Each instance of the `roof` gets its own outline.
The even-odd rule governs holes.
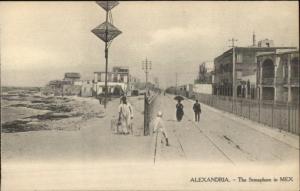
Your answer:
[[[274,53],[276,52],[266,53],[262,53],[258,55],[258,57],[272,55],[279,55],[292,54],[296,53],[297,54],[298,53],[299,55],[299,50],[289,50],[289,51]]]
[[[129,75],[129,72],[118,72],[120,71],[116,72],[108,71],[107,74],[125,74]],[[94,72],[94,74],[105,74],[105,71],[100,71],[102,72]]]
[[[65,78],[80,78],[81,77],[79,73],[65,73]]]
[[[50,85],[55,85],[63,83],[62,82],[62,80],[53,80],[48,83]]]
[[[273,51],[279,49],[295,49],[296,51],[297,47],[235,47],[235,50],[246,50],[263,51]],[[215,58],[214,60],[220,59],[222,57],[227,56],[231,54],[232,54],[232,52],[233,48],[230,48],[230,49],[224,52],[220,55]]]

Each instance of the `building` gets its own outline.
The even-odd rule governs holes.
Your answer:
[[[279,52],[262,54],[257,56],[257,87],[258,85],[257,97],[262,100],[273,100],[279,102],[298,102],[299,100],[299,53],[298,49],[293,51]]]
[[[273,47],[274,45],[274,44],[273,40],[265,39],[258,42],[258,47]]]
[[[70,73],[65,73],[63,81],[68,81],[72,83],[70,84],[74,84],[74,82],[79,81],[81,77],[82,76],[78,73],[72,73],[74,72]]]
[[[108,93],[112,93],[117,89],[114,87],[121,87],[122,91],[121,93],[126,92],[128,92],[134,89],[135,89],[135,84],[140,82],[140,81],[129,73],[129,69],[130,68],[126,67],[114,66],[111,71],[107,73],[107,79]],[[104,93],[105,81],[105,72],[94,72],[94,86],[93,88],[94,92],[97,92],[97,95]]]
[[[87,81],[83,81],[81,87],[81,96],[84,97],[92,97],[93,95],[93,85],[92,81],[88,80]]]
[[[179,95],[186,96],[184,97],[190,98],[194,95],[193,86],[193,84],[185,84],[187,85],[182,85],[174,87],[170,87],[166,89],[166,92],[169,93]]]
[[[49,95],[49,94],[53,94],[56,96],[61,96],[68,95],[66,96],[73,95],[79,95],[81,90],[82,81],[80,79],[81,77],[79,73],[65,73],[63,80],[53,80],[48,83],[44,89],[44,92],[42,93]]]
[[[133,91],[131,90],[136,90],[140,89],[141,83],[140,79],[137,78],[131,75],[129,75],[129,87],[128,85],[129,90]]]
[[[265,40],[258,43],[260,47],[253,46],[249,47],[237,47],[231,48],[219,56],[214,59],[214,65],[215,69],[214,73],[213,94],[218,95],[241,97],[255,99],[257,95],[256,91],[257,87],[257,56],[262,53],[270,54],[285,50],[296,50],[296,47],[270,47],[274,44],[271,40],[267,41]],[[263,45],[268,43],[270,44],[266,47]],[[235,68],[235,73],[233,73],[234,68]],[[233,74],[236,76],[234,78]]]

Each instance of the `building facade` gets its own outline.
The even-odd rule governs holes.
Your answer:
[[[113,94],[116,90],[120,88],[122,89],[122,93],[125,93],[130,91],[134,89],[135,84],[139,82],[139,79],[135,78],[134,76],[130,75],[128,67],[126,67],[114,66],[111,71],[107,73],[107,79],[108,93],[109,93]],[[104,90],[105,84],[105,72],[94,72],[94,84],[93,91],[98,93],[96,94],[98,95],[104,93],[105,89]]]
[[[213,94],[215,95],[232,96],[248,98],[254,99],[258,97],[256,92],[257,88],[257,56],[262,53],[276,53],[277,51],[288,50],[296,50],[296,47],[255,47],[235,47],[230,49],[214,59],[214,65],[215,69],[214,73]],[[232,72],[235,68],[235,73]],[[235,81],[232,80],[235,79]]]
[[[91,80],[85,80],[87,81],[83,81],[81,87],[81,96],[84,97],[92,97],[93,95],[93,84]]]
[[[73,84],[80,80],[81,76],[80,73],[77,73],[71,72],[69,73],[65,73],[63,81],[67,81],[71,83],[72,84]]]
[[[280,53],[276,53],[262,54],[257,57],[257,87],[258,85],[257,97],[262,100],[271,100],[279,102],[298,102],[299,100],[299,51],[297,50],[295,51],[289,51]]]

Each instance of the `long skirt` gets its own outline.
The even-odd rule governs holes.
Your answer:
[[[122,132],[123,133],[127,134],[128,133],[128,129],[129,123],[127,119],[125,118],[124,118],[120,120],[121,124],[121,128]]]
[[[178,110],[177,109],[176,114],[177,121],[181,121],[184,113],[182,112],[184,111]]]

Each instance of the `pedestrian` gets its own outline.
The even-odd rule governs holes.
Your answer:
[[[132,127],[133,111],[132,106],[127,101],[126,97],[124,95],[122,98],[122,102],[119,106],[119,116],[118,121],[121,126],[122,130],[122,134],[129,134],[128,130],[130,129],[132,133]]]
[[[197,99],[196,102],[193,106],[193,108],[195,115],[195,121],[198,122],[200,121],[201,107],[200,102],[199,104]]]
[[[166,146],[169,146],[169,143],[167,133],[165,127],[165,125],[163,119],[162,120],[163,115],[161,111],[158,111],[157,116],[155,119],[153,125],[154,123],[154,128],[153,133],[157,132],[155,133],[157,133],[161,132],[163,136],[164,137],[166,142]]]
[[[184,108],[183,104],[181,104],[181,100],[179,99],[178,98],[178,103],[176,105],[176,115],[177,121],[181,121],[184,114],[183,108]]]
[[[120,98],[120,105],[122,102],[124,101],[122,101],[124,97],[126,97],[125,93],[122,93],[121,97]]]

